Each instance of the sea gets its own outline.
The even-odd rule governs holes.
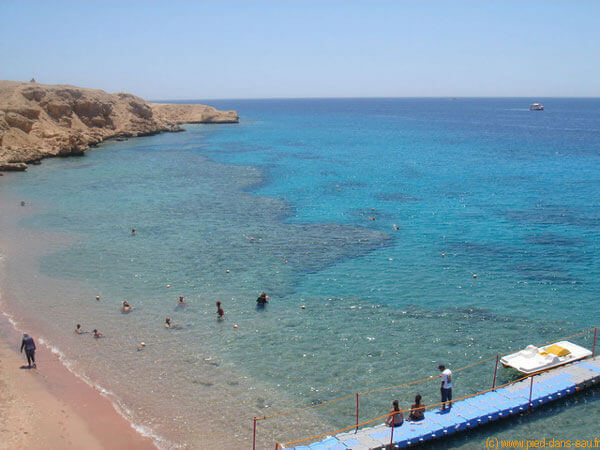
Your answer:
[[[439,402],[438,364],[453,369],[455,399],[520,377],[518,373],[495,365],[496,356],[584,332],[570,340],[592,349],[593,330],[600,322],[600,100],[559,98],[379,98],[375,99],[280,99],[191,101],[239,111],[240,124],[185,125],[186,131],[103,143],[80,157],[47,159],[23,173],[7,173],[0,181],[3,292],[3,314],[50,346],[69,369],[102,392],[140,432],[153,437],[160,448],[251,448],[256,424],[256,449],[335,431],[386,414],[395,398],[407,409],[419,393],[427,405]],[[435,448],[483,448],[487,438],[589,440],[599,435],[600,391],[597,387],[525,414],[434,443]],[[101,339],[74,333],[75,324],[104,333]],[[262,291],[270,297],[265,308],[257,308],[256,299]],[[533,101],[544,104],[544,111],[529,111]],[[130,313],[120,312],[123,300],[134,306]],[[217,320],[216,301],[225,311],[224,320]],[[166,316],[177,326],[164,327]]]

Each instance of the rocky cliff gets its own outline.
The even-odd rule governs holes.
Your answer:
[[[38,161],[44,157],[76,155],[108,138],[141,136],[171,131],[181,131],[180,123],[238,123],[238,114],[234,111],[221,111],[209,106],[194,104],[167,104],[149,103],[138,97],[125,93],[108,94],[104,91],[63,85],[46,85],[30,82],[0,81],[0,170],[23,170],[27,167],[24,163]]]

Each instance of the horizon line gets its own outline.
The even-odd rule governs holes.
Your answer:
[[[529,99],[533,98],[540,99],[600,99],[600,96],[360,96],[320,97],[317,96],[313,97],[234,97],[196,98],[171,98],[147,99],[148,102],[168,102],[168,101],[205,100],[211,101],[218,100],[274,100],[353,100],[376,99],[446,99],[450,100],[471,99]]]

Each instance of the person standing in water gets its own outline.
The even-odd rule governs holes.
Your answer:
[[[219,320],[223,319],[224,317],[224,311],[221,306],[221,302],[219,301],[216,302],[217,310],[217,315]]]
[[[23,337],[20,351],[22,354],[24,347],[28,363],[28,367],[31,368],[33,362],[33,367],[36,368],[35,358],[35,354],[36,346],[34,341],[32,337],[25,333]]]
[[[257,299],[257,306],[264,307],[268,301],[269,298],[265,292],[262,292],[258,298]]]

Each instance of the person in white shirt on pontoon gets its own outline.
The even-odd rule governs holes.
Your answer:
[[[442,377],[441,386],[441,398],[442,406],[441,410],[444,411],[446,408],[446,403],[448,403],[448,408],[452,408],[452,372],[443,365],[439,365],[438,369],[442,372],[441,379]]]

